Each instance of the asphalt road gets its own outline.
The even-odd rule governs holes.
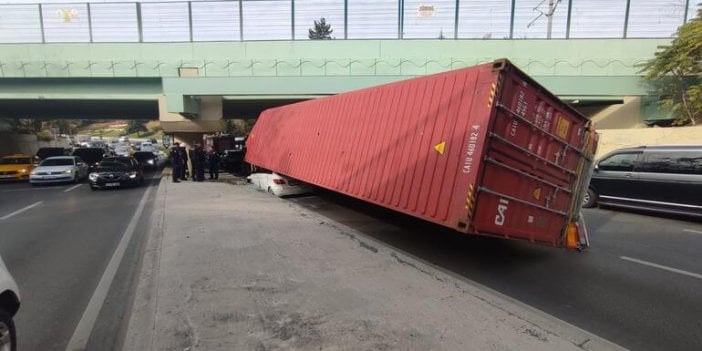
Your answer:
[[[586,210],[585,215],[590,234],[591,248],[584,252],[574,252],[516,241],[466,236],[402,215],[339,195],[321,192],[317,196],[299,197],[290,200],[329,218],[349,226],[377,240],[534,307],[632,350],[702,350],[702,223],[682,219],[667,218],[603,209]]]
[[[151,191],[140,214],[135,213],[148,188],[157,186],[159,181],[153,180],[140,187],[101,191],[91,191],[87,183],[32,187],[26,183],[0,183],[0,253],[19,286],[22,297],[22,304],[16,319],[19,341],[19,350],[26,351],[65,350],[78,325],[118,244],[124,235],[130,222],[135,218],[133,236],[126,249],[103,304],[93,304],[93,310],[100,313],[94,323],[88,323],[83,336],[88,339],[88,349],[107,350],[119,347],[130,300],[136,270],[140,259],[144,235],[148,227],[153,195],[156,191]]]

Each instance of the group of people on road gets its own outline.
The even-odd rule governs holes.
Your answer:
[[[207,151],[200,143],[195,143],[190,150],[186,150],[186,146],[181,146],[179,142],[175,142],[170,151],[170,159],[172,167],[172,178],[173,182],[178,182],[188,180],[188,174],[193,181],[205,181],[205,166],[209,171],[209,180],[218,179],[219,173],[220,156],[215,148],[211,148]]]

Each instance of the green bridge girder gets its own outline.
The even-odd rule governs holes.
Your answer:
[[[640,82],[639,64],[652,57],[658,46],[669,43],[667,39],[584,39],[580,40],[356,40],[232,42],[4,44],[0,44],[0,112],[4,103],[12,102],[14,108],[5,110],[20,113],[22,102],[33,100],[60,100],[113,102],[112,109],[135,102],[156,101],[161,94],[166,95],[168,112],[194,112],[197,108],[197,96],[212,95],[224,96],[226,101],[296,100],[332,94],[407,78],[469,66],[506,57],[556,94],[576,99],[603,99],[647,95],[647,87]],[[182,71],[198,75],[194,77],[181,77]]]

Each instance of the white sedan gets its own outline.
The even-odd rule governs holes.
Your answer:
[[[311,187],[297,180],[274,173],[254,173],[247,177],[247,182],[253,184],[257,189],[265,191],[279,197],[285,196],[305,194],[309,193],[312,191]]]
[[[20,304],[20,297],[17,285],[7,269],[1,257],[0,259],[0,350],[15,350],[17,346],[16,333],[13,317],[18,311]]]
[[[88,177],[89,166],[79,157],[75,156],[58,156],[44,159],[30,174],[30,184],[35,185],[47,183],[62,182],[77,182]]]

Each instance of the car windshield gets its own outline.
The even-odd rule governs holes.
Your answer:
[[[103,162],[114,162],[119,163],[125,165],[129,165],[130,163],[130,162],[129,158],[125,157],[111,157],[103,159]]]
[[[74,165],[74,163],[73,159],[63,158],[59,159],[47,159],[42,162],[41,162],[40,166],[70,166]]]
[[[98,166],[98,170],[108,171],[115,170],[119,170],[121,171],[129,169],[127,165],[121,162],[113,161],[102,161]]]
[[[32,163],[30,158],[21,158],[13,157],[11,158],[0,158],[0,164],[6,165],[11,164],[30,164]]]

